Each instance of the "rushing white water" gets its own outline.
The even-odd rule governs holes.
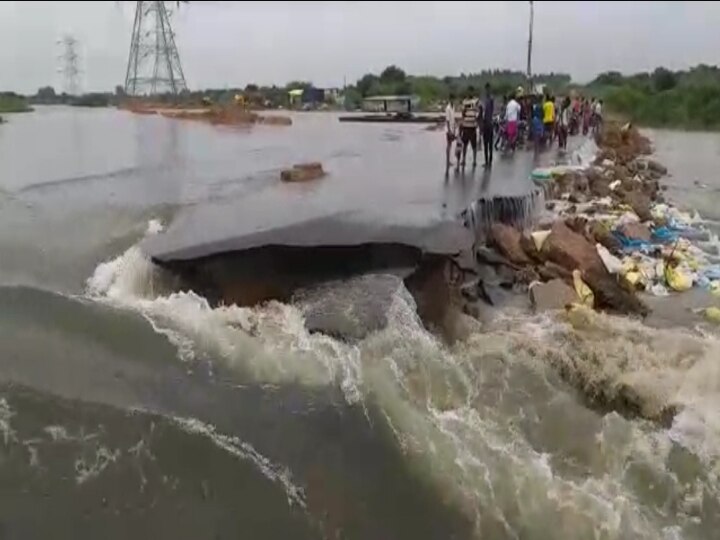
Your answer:
[[[142,313],[156,329],[176,344],[183,362],[209,355],[257,382],[339,385],[349,402],[374,407],[383,416],[412,467],[435,484],[443,500],[451,502],[474,521],[479,538],[708,538],[718,518],[711,518],[720,503],[718,480],[720,457],[720,369],[717,364],[719,348],[715,339],[682,331],[652,330],[636,322],[580,310],[561,316],[536,316],[508,313],[450,349],[423,328],[410,295],[403,289],[396,293],[388,311],[388,326],[351,345],[306,330],[300,309],[273,301],[257,308],[215,307],[193,292],[170,292],[162,286],[168,279],[133,246],[115,260],[100,264],[88,282],[88,293],[97,300]],[[600,414],[585,406],[586,396],[609,401],[623,392],[632,394],[646,414],[672,405],[680,411],[668,429],[646,420],[625,418],[614,412]],[[210,426],[183,425],[221,442],[228,451],[245,451],[234,442],[216,437]]]

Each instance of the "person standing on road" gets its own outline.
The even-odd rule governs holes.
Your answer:
[[[588,98],[584,98],[582,106],[582,133],[584,136],[588,135],[589,129],[590,128],[591,114],[590,104]]]
[[[603,101],[600,99],[595,102],[592,114],[593,116],[593,124],[594,134],[599,133],[602,127],[602,115]]]
[[[446,143],[446,172],[448,171],[451,165],[450,157],[452,145],[457,136],[456,129],[456,116],[454,103],[455,99],[454,95],[450,94],[448,103],[445,110]]]
[[[570,123],[571,107],[570,98],[566,97],[562,103],[560,112],[558,118],[558,140],[559,148],[563,150],[567,148],[567,143]]]
[[[491,91],[490,83],[486,83],[485,88],[485,98],[482,109],[482,135],[484,155],[484,167],[488,168],[492,167],[494,139],[494,100]]]
[[[474,97],[475,90],[471,85],[468,89],[466,98],[463,102],[462,107],[460,132],[463,145],[462,161],[461,164],[464,169],[466,161],[466,155],[468,146],[472,146],[473,158],[473,167],[476,167],[477,145],[478,115],[478,99]]]
[[[552,141],[554,137],[555,109],[554,98],[549,94],[547,94],[543,105],[543,116],[544,132],[550,146],[552,145]]]
[[[505,113],[508,144],[509,148],[514,151],[516,143],[518,131],[518,125],[521,109],[521,107],[513,95],[511,96],[506,108],[506,113]]]

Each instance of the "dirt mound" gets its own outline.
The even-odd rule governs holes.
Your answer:
[[[629,124],[622,125],[614,122],[609,122],[605,124],[601,133],[597,139],[598,144],[604,151],[603,156],[609,157],[614,154],[616,160],[620,163],[627,163],[639,155],[646,155],[652,152],[650,140],[639,132],[635,127]]]

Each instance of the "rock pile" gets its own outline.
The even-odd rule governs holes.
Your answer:
[[[531,299],[536,309],[557,308],[567,300],[567,290],[559,286],[558,280],[577,290],[572,273],[578,270],[581,279],[594,293],[595,308],[645,316],[649,311],[636,294],[639,289],[661,293],[667,289],[681,290],[687,283],[671,273],[683,260],[698,253],[682,239],[687,223],[679,218],[679,213],[665,203],[659,180],[668,171],[663,165],[650,158],[651,146],[649,140],[630,125],[608,124],[597,139],[599,150],[593,164],[587,167],[557,167],[544,172],[534,171],[533,178],[544,186],[549,201],[546,206],[554,215],[535,231],[523,232],[502,224],[492,225],[487,243],[504,259],[504,264],[515,272],[515,283],[552,282],[550,289],[558,294],[557,302],[545,301],[537,302],[536,297],[547,288],[534,288]],[[660,262],[663,269],[653,268],[652,276],[643,275],[638,267],[648,267],[652,261],[654,267]],[[478,258],[487,259],[487,253],[481,253]],[[686,277],[680,268],[681,277]]]

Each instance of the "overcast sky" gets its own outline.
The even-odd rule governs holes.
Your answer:
[[[529,11],[528,2],[414,2],[410,3],[324,2],[228,2],[196,1],[180,7],[172,18],[184,70],[190,88],[242,86],[250,82],[283,84],[292,79],[310,80],[320,86],[341,86],[345,76],[349,84],[368,71],[378,71],[393,62],[413,74],[447,75],[498,67],[524,69]],[[535,2],[534,71],[568,71],[576,80],[585,81],[602,71],[613,69],[628,72],[651,69],[659,65],[678,69],[701,63],[720,64],[720,2]],[[72,33],[80,42],[83,90],[107,90],[124,81],[135,2],[0,2],[0,89],[30,93],[49,83],[62,90],[62,81],[58,73],[60,47],[56,42],[63,34]]]

